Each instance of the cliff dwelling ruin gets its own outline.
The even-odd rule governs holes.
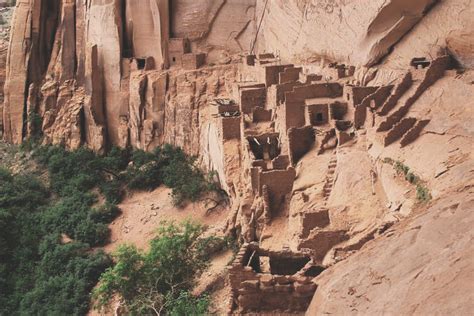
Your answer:
[[[4,141],[18,145],[37,137],[44,144],[60,145],[72,151],[85,146],[100,155],[115,147],[149,151],[168,143],[196,158],[196,166],[212,174],[229,200],[222,223],[205,223],[213,230],[235,239],[239,249],[231,262],[225,264],[218,300],[226,295],[225,304],[216,313],[233,314],[282,313],[310,315],[356,313],[369,314],[392,313],[404,303],[397,300],[396,308],[381,295],[386,291],[392,297],[416,296],[411,292],[391,289],[428,280],[421,270],[418,277],[390,282],[410,269],[386,264],[386,260],[399,261],[401,266],[410,266],[403,253],[404,243],[392,250],[398,257],[379,259],[382,251],[393,238],[418,248],[416,227],[408,231],[398,222],[431,208],[449,218],[457,216],[445,200],[452,195],[472,206],[472,105],[473,30],[472,23],[473,3],[467,0],[434,1],[378,0],[374,1],[218,0],[17,0],[5,65],[5,84],[0,129]],[[447,294],[415,297],[429,305]],[[419,312],[417,302],[401,314],[433,312],[426,306]],[[406,256],[424,262],[411,247]],[[361,273],[345,265],[358,260]],[[391,309],[366,302],[377,299]],[[32,126],[33,118],[39,118],[40,126]],[[425,192],[429,201],[419,200]]]

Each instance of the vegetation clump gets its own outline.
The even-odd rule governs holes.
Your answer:
[[[196,298],[192,297],[189,292],[193,285],[196,274],[200,273],[207,266],[207,261],[198,245],[199,236],[202,232],[202,226],[186,222],[179,225],[172,223],[163,223],[158,230],[158,234],[150,243],[150,249],[146,252],[142,252],[132,245],[121,245],[113,256],[116,262],[115,266],[110,268],[101,276],[99,285],[94,291],[94,296],[96,300],[96,308],[100,310],[106,310],[113,298],[119,297],[123,307],[132,315],[145,314],[197,315],[201,315],[207,312],[209,301],[206,297]]]
[[[89,310],[90,294],[102,273],[112,265],[111,257],[93,248],[107,244],[110,232],[107,225],[121,213],[117,205],[121,200],[126,189],[144,189],[151,190],[163,184],[171,188],[174,202],[180,206],[188,200],[195,201],[204,193],[216,188],[205,174],[195,166],[195,158],[187,156],[181,149],[166,145],[150,153],[113,148],[106,155],[100,156],[87,149],[83,148],[70,152],[59,146],[38,146],[32,141],[22,150],[31,150],[36,161],[47,170],[48,180],[42,180],[30,173],[13,175],[8,170],[0,168],[0,294],[0,315],[85,315]],[[187,246],[193,248],[196,234],[201,230],[193,226],[183,229],[177,226],[170,226],[160,232],[160,239],[152,242],[153,257],[146,257],[147,263],[136,257],[138,263],[151,267],[151,262],[163,262],[160,267],[159,298],[164,302],[175,302],[176,308],[189,308],[188,303],[198,310],[205,307],[205,298],[185,300],[193,275],[202,268],[203,257],[196,258],[197,252],[188,252]],[[129,281],[140,284],[142,275],[157,276],[158,271],[137,271],[138,279]],[[134,251],[124,247],[124,256]],[[175,267],[186,267],[189,271],[182,270],[176,271]],[[172,312],[173,308],[167,306],[166,311]],[[31,123],[37,123],[33,116]],[[121,264],[114,267],[120,270]]]
[[[61,234],[74,227],[71,231],[84,232],[89,228],[96,229],[95,222],[75,220],[61,221],[61,214],[67,213],[68,217],[74,217],[76,209],[67,209],[68,203],[61,200],[56,204],[47,187],[33,175],[12,175],[8,170],[0,169],[0,294],[0,315],[79,315],[86,314],[89,308],[89,294],[101,273],[112,263],[104,253],[91,251],[90,244],[78,241],[64,242]],[[78,234],[78,239],[96,238],[97,234],[90,234],[94,237]],[[73,226],[76,222],[83,225],[81,229]],[[78,218],[82,218],[80,210]]]
[[[383,159],[383,162],[387,164],[392,165],[396,172],[400,175],[404,176],[405,180],[411,184],[416,185],[416,197],[419,202],[424,203],[429,202],[432,197],[429,190],[425,185],[421,179],[412,171],[411,171],[409,167],[402,162],[393,160],[392,158],[387,157]]]

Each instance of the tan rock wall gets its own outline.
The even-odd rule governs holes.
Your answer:
[[[268,1],[265,15],[263,11],[266,1],[258,2],[257,15],[258,21],[263,15],[263,21],[257,45],[259,51],[279,51],[284,59],[298,58],[319,57],[350,62],[355,65],[372,65],[387,53],[390,47],[394,44],[414,25],[421,19],[424,10],[435,1],[429,0],[418,1],[396,0],[387,1],[377,0],[352,1],[342,0],[331,1],[287,0]]]

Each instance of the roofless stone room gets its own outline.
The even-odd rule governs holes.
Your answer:
[[[398,315],[474,315],[474,19],[474,2],[467,0],[0,0],[0,316],[7,315]]]

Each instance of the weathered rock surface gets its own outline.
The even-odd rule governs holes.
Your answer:
[[[474,192],[471,188],[436,201],[426,212],[405,223],[386,232],[381,238],[371,242],[359,252],[341,263],[325,271],[315,280],[318,285],[318,289],[306,315],[324,315],[328,314],[345,315],[391,314],[404,315],[445,315],[449,314],[468,315],[472,313],[474,297],[472,281],[474,273],[474,233],[472,229],[474,222]]]
[[[258,45],[260,50],[279,51],[283,57],[288,58],[295,56],[302,58],[315,57],[346,61],[352,64],[370,66],[375,64],[388,53],[389,49],[405,35],[415,24],[419,22],[429,7],[437,2],[433,0],[415,1],[398,0],[384,1],[324,1],[292,0],[288,1],[279,0],[268,2],[265,19],[263,23]],[[263,14],[263,1],[258,11]]]
[[[72,150],[83,145],[101,153],[113,146],[150,150],[165,143],[182,147],[186,153],[198,156],[201,167],[213,171],[231,201],[223,209],[229,216],[219,216],[219,228],[237,238],[243,245],[231,267],[233,281],[227,287],[225,309],[218,312],[305,312],[315,294],[308,314],[341,314],[424,313],[461,314],[473,310],[472,296],[461,293],[472,289],[472,216],[474,169],[473,148],[474,144],[473,3],[469,0],[362,0],[311,1],[307,0],[175,0],[18,0],[16,5],[6,67],[5,101],[2,116],[4,139],[17,145],[32,136],[42,136],[44,143],[61,144]],[[144,241],[138,226],[132,240]],[[166,193],[156,194],[154,203],[160,203]],[[128,200],[139,212],[139,200]]]

